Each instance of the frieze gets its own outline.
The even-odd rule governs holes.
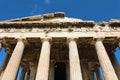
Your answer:
[[[116,31],[116,32],[120,31],[120,28],[118,27],[112,27],[104,26],[106,27],[99,26],[92,28],[88,27],[74,28],[42,28],[44,29],[36,28],[31,28],[33,29],[29,28],[31,29],[27,28],[28,29],[24,28],[18,29],[14,28],[10,28],[0,29],[0,33],[4,32],[7,33],[22,32],[20,33],[31,32],[47,32],[45,33],[54,32],[90,32],[88,31],[92,32],[90,31],[95,32],[103,32]]]

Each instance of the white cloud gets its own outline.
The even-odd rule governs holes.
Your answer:
[[[51,1],[49,0],[45,0],[46,5],[47,4],[50,4]]]
[[[34,4],[33,10],[29,13],[32,15],[33,15],[37,12],[38,8],[38,4]]]

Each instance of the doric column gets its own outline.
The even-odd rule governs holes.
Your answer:
[[[106,51],[106,49],[105,49],[103,44],[101,40],[98,40],[95,44],[95,46],[97,54],[100,64],[101,67],[103,71],[103,73],[105,80],[118,80],[117,76],[116,75],[112,65]]]
[[[36,77],[36,80],[48,80],[49,67],[50,53],[50,44],[48,40],[49,39],[44,39],[42,45],[41,52],[38,65]]]
[[[24,42],[23,44],[22,40],[18,40],[17,44],[13,52],[8,64],[3,75],[2,79],[0,80],[15,80],[19,66],[22,56],[24,48]]]
[[[18,80],[24,80],[26,71],[24,70],[26,69],[22,69],[22,71],[20,75],[20,79]]]
[[[111,60],[113,66],[115,70],[116,74],[117,75],[119,80],[120,80],[120,66],[118,61],[115,55],[115,53],[111,53],[109,56]]]
[[[96,72],[97,80],[102,80],[101,74],[100,73],[99,66],[96,70]]]
[[[81,70],[80,61],[78,52],[77,45],[74,39],[70,39],[69,44],[69,54],[70,68],[70,80],[83,80]]]

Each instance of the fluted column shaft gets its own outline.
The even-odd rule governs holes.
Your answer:
[[[8,64],[3,75],[2,79],[0,80],[15,80],[19,66],[22,56],[24,48],[24,42],[23,44],[22,40],[18,40],[17,44],[13,52]]]
[[[118,79],[120,80],[120,66],[118,61],[115,55],[115,53],[111,53],[113,54],[109,54],[111,55],[109,56],[113,65],[114,68],[117,76],[118,76]]]
[[[50,44],[48,40],[47,39],[43,41],[42,45],[41,52],[38,65],[36,77],[36,80],[48,80],[49,67],[50,53]]]
[[[69,54],[70,68],[70,80],[83,80],[81,70],[80,61],[78,53],[78,51],[76,43],[74,39],[70,39],[69,46]]]
[[[103,73],[105,80],[118,80],[117,76],[116,75],[112,65],[106,51],[102,42],[103,41],[98,40],[95,44],[95,46],[98,57],[100,64],[101,67],[103,71]]]

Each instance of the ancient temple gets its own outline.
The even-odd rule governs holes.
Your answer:
[[[104,80],[120,80],[120,67],[116,57],[115,56],[115,51],[117,47],[120,47],[120,20],[114,19],[113,19],[108,22],[99,22],[89,21],[73,18],[69,18],[64,16],[66,15],[62,12],[55,12],[57,13],[52,13],[21,18],[2,21],[0,21],[0,44],[1,48],[4,47],[6,52],[6,57],[0,71],[0,80],[16,80],[16,76],[20,75],[20,79],[18,80],[102,80],[100,69],[101,68],[102,69],[102,73],[104,77]],[[22,73],[18,74],[18,71],[21,66],[22,69]]]

